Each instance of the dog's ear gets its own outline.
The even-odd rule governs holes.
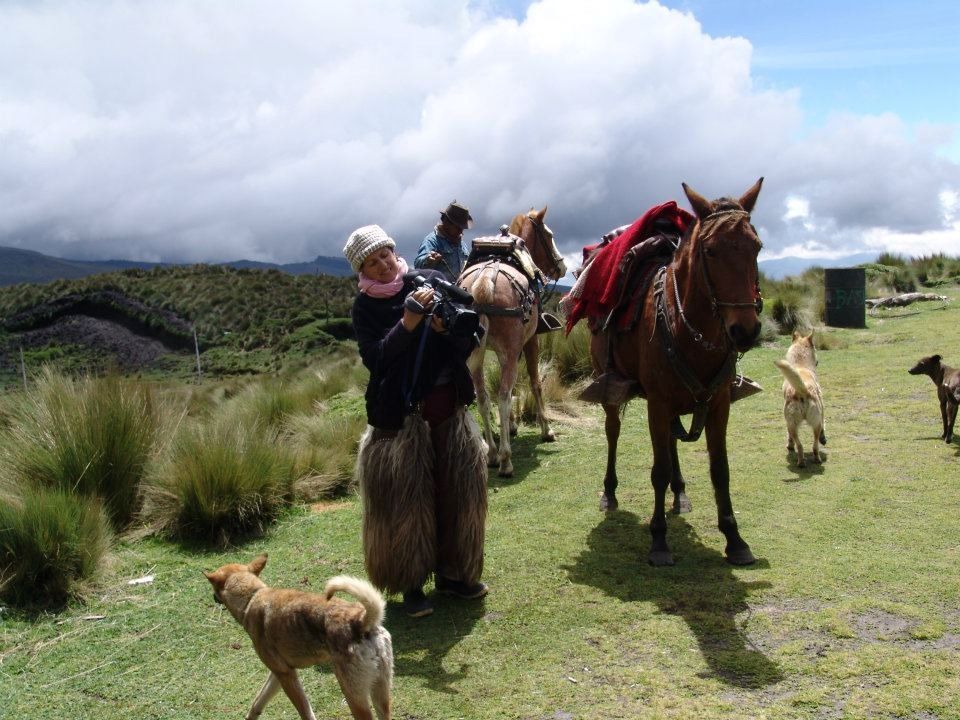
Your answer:
[[[211,584],[216,588],[221,587],[225,581],[223,574],[219,570],[211,573],[202,570],[203,574]]]
[[[252,573],[259,576],[260,573],[266,565],[268,557],[267,553],[263,553],[256,557],[248,566],[248,570]]]
[[[812,330],[806,338],[811,347],[815,346],[814,345],[814,331]]]
[[[931,360],[939,364],[942,360],[942,356],[938,354],[936,354],[931,357]]]

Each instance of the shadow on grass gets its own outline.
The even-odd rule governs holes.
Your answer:
[[[464,638],[470,634],[474,626],[486,613],[484,600],[458,600],[434,593],[430,598],[435,608],[433,615],[422,618],[410,618],[405,615],[401,603],[392,601],[388,605],[388,615],[386,623],[392,634],[396,676],[421,677],[426,686],[432,690],[452,695],[459,694],[454,685],[465,678],[470,673],[471,665],[462,662],[457,670],[451,671],[444,667],[444,660],[448,653]]]
[[[533,471],[539,466],[541,457],[550,454],[552,448],[557,448],[557,442],[545,442],[540,439],[539,428],[529,432],[522,432],[511,438],[511,449],[514,472],[512,477],[498,477],[496,465],[489,468],[488,486],[492,488],[508,487],[520,483]]]
[[[825,452],[821,450],[821,463],[815,463],[808,455],[805,467],[798,467],[796,463],[796,452],[787,452],[785,455],[785,463],[788,471],[792,472],[795,476],[791,477],[783,478],[782,482],[789,483],[807,480],[814,476],[819,476],[824,474],[825,470],[824,466],[828,458]]]
[[[578,558],[575,565],[566,569],[572,582],[592,586],[625,602],[652,602],[663,612],[683,619],[694,633],[711,675],[730,685],[743,688],[760,688],[780,682],[784,676],[778,665],[759,651],[737,625],[736,615],[748,610],[747,598],[750,592],[771,586],[765,581],[744,581],[736,576],[722,554],[703,545],[689,524],[681,517],[669,517],[668,540],[678,565],[656,569],[648,565],[645,558],[649,548],[649,528],[632,513],[619,511],[608,514],[589,534],[587,548]],[[770,567],[766,560],[759,560],[753,568]]]

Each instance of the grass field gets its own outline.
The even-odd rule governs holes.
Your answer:
[[[729,438],[733,501],[742,533],[759,559],[755,566],[737,569],[724,563],[703,442],[680,448],[693,513],[667,518],[676,567],[647,566],[650,455],[643,402],[629,406],[620,445],[620,511],[605,516],[597,510],[605,452],[600,409],[584,406],[582,418],[555,424],[558,442],[539,445],[536,428],[522,427],[514,448],[515,478],[491,478],[485,575],[492,592],[482,601],[437,600],[433,617],[410,621],[392,601],[386,616],[396,655],[395,718],[409,720],[468,718],[551,720],[598,718],[960,718],[960,439],[942,443],[934,387],[928,379],[905,372],[920,356],[940,351],[948,364],[960,365],[960,292],[952,288],[952,304],[931,303],[869,318],[867,330],[827,330],[818,368],[826,396],[826,463],[797,471],[785,452],[779,373],[772,364],[788,343],[752,350],[741,367],[767,391],[733,406]],[[120,544],[102,589],[86,604],[57,615],[27,618],[5,610],[0,615],[0,718],[243,718],[266,673],[238,624],[214,602],[201,570],[270,552],[264,578],[270,585],[321,588],[327,577],[340,571],[362,575],[357,500],[291,510],[263,537],[223,553],[151,540]],[[350,717],[331,673],[309,670],[302,677],[318,717]],[[267,718],[297,718],[291,703],[279,695],[264,713]],[[151,584],[128,585],[128,580],[154,574]]]

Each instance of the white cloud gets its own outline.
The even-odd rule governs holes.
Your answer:
[[[522,21],[494,17],[463,0],[357,0],[347,3],[170,0],[166,3],[57,1],[0,5],[0,242],[65,256],[187,260],[267,259],[289,261],[339,253],[345,235],[356,226],[378,221],[409,255],[436,220],[437,210],[454,197],[471,206],[479,234],[491,234],[517,212],[549,204],[548,220],[568,258],[611,228],[632,220],[652,205],[681,195],[682,180],[709,196],[738,195],[763,174],[767,178],[754,218],[771,254],[793,247],[861,250],[881,241],[925,248],[928,238],[954,234],[960,167],[940,154],[951,138],[950,128],[909,127],[896,116],[834,118],[822,128],[805,130],[799,94],[757,89],[751,80],[752,47],[742,38],[709,38],[691,15],[629,0],[545,0],[533,3]],[[954,197],[952,216],[944,217],[942,194]]]

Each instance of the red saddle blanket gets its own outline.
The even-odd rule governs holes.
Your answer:
[[[674,200],[651,208],[618,236],[605,245],[588,246],[584,248],[585,266],[577,283],[568,295],[563,299],[562,304],[567,315],[566,330],[568,334],[581,318],[605,318],[616,306],[621,299],[624,279],[622,264],[629,250],[642,241],[658,233],[653,224],[658,222],[671,224],[681,236],[695,218],[690,213],[678,207]]]

